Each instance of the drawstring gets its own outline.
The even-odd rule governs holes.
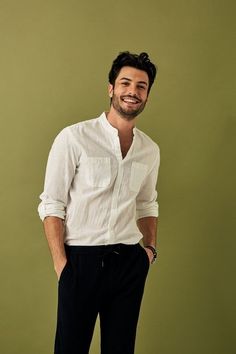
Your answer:
[[[101,256],[101,265],[103,269],[105,265],[105,257],[112,253],[119,255],[121,254],[118,251],[120,247],[119,246],[118,244],[117,246],[113,246],[106,252],[102,255]]]

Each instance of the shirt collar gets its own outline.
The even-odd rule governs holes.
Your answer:
[[[109,130],[110,133],[114,135],[118,136],[118,129],[117,129],[110,124],[106,116],[106,114],[104,111],[99,118],[99,120],[100,120],[102,124],[105,129]],[[136,127],[134,127],[133,130],[133,135],[135,135],[136,131]]]

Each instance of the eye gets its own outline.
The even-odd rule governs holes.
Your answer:
[[[147,88],[145,86],[141,85],[139,85],[138,88],[142,90],[145,90]]]
[[[122,82],[123,87],[124,86],[128,86],[130,84],[127,82]]]

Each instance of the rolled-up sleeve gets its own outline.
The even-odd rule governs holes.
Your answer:
[[[156,188],[157,181],[160,162],[160,151],[158,146],[156,146],[155,159],[152,167],[150,171],[146,177],[143,183],[139,193],[136,199],[136,218],[137,220],[144,217],[150,217],[148,216],[158,217],[159,213],[159,206],[157,200],[157,196],[158,194]]]
[[[48,216],[55,216],[65,220],[68,197],[68,193],[75,174],[75,172],[79,162],[79,153],[78,144],[76,144],[74,136],[68,127],[61,131],[55,139],[50,151],[47,164],[45,177],[44,190],[40,196],[41,202],[38,207],[39,215],[42,221]]]

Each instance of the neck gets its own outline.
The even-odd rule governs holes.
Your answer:
[[[135,118],[129,121],[124,118],[123,118],[111,107],[110,111],[106,114],[108,120],[111,125],[119,131],[119,133],[127,135],[133,134],[133,129],[135,126],[136,120]]]

